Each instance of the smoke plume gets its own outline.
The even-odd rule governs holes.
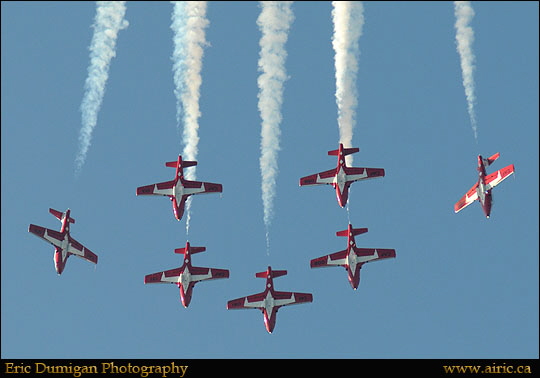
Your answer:
[[[182,160],[197,160],[199,138],[198,133],[199,125],[198,120],[201,115],[199,104],[200,94],[202,61],[204,53],[204,47],[208,45],[205,35],[205,28],[210,24],[206,17],[207,1],[182,1],[171,3],[174,4],[171,28],[173,32],[174,49],[172,58],[173,62],[173,71],[175,88],[174,92],[177,100],[176,120],[178,129],[183,123],[183,139],[184,149],[182,155]],[[189,227],[191,211],[191,196],[186,203],[186,211],[187,215],[186,230],[189,231]],[[195,167],[185,170],[185,179],[196,180]]]
[[[98,1],[97,4],[95,20],[93,26],[94,32],[90,47],[90,64],[88,70],[88,75],[85,84],[85,91],[81,105],[82,119],[82,125],[79,137],[79,150],[75,160],[75,174],[78,175],[85,161],[91,141],[93,130],[97,123],[97,118],[102,102],[108,77],[109,66],[111,60],[116,54],[116,42],[119,31],[127,27],[128,23],[124,18],[126,9],[124,0],[120,2],[114,1]]]
[[[469,1],[455,1],[454,5],[456,21],[455,25],[456,31],[456,36],[457,50],[460,56],[463,84],[468,105],[468,111],[471,124],[476,142],[478,137],[476,117],[474,107],[476,99],[474,91],[475,85],[473,75],[475,67],[475,57],[472,49],[472,45],[474,40],[474,32],[470,24],[471,21],[474,16],[474,11]]]
[[[285,62],[287,55],[285,44],[288,38],[288,33],[294,17],[291,7],[292,1],[260,1],[261,12],[257,20],[257,24],[262,34],[259,44],[260,48],[258,67],[260,74],[258,78],[258,107],[262,121],[261,132],[261,151],[260,164],[262,183],[262,196],[264,211],[264,222],[266,230],[267,251],[269,255],[269,229],[273,215],[273,201],[276,194],[276,178],[278,171],[278,165],[277,160],[280,147],[280,124],[282,120],[281,109],[284,83],[287,78],[285,67]]]
[[[332,15],[334,30],[332,44],[335,54],[336,101],[338,108],[338,123],[340,135],[340,143],[343,143],[344,147],[352,147],[352,139],[356,113],[357,99],[356,81],[357,77],[359,52],[358,40],[362,34],[362,30],[364,22],[363,10],[363,6],[361,2],[353,1],[332,1],[333,8]],[[346,158],[348,165],[352,165],[352,156],[348,155]]]

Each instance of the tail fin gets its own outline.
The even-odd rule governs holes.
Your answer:
[[[263,272],[260,272],[256,273],[256,277],[261,278],[268,278],[268,274],[270,273],[272,278],[274,278],[282,276],[287,274],[287,270],[272,270],[271,267],[268,267],[268,270]]]
[[[64,214],[67,214],[69,223],[75,223],[75,220],[69,216],[69,209],[64,213],[51,208],[49,208],[49,212],[61,221]]]
[[[351,231],[353,236],[354,236],[368,232],[368,228],[360,228],[356,229],[352,228]],[[336,232],[336,236],[341,236],[345,237],[349,235],[349,229],[345,230],[344,230]]]
[[[486,166],[486,167],[490,165],[496,160],[500,157],[500,153],[499,152],[486,159],[485,157],[483,160],[484,166]]]

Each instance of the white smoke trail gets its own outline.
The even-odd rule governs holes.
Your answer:
[[[278,172],[277,161],[277,155],[280,148],[279,139],[281,132],[279,126],[282,120],[281,109],[284,83],[287,78],[285,67],[285,62],[287,55],[285,44],[288,38],[288,32],[294,17],[291,7],[292,1],[260,1],[261,12],[257,20],[257,24],[262,34],[259,44],[260,50],[258,65],[259,72],[258,83],[259,90],[258,97],[258,107],[262,121],[261,132],[261,151],[260,164],[262,183],[262,196],[264,211],[264,222],[266,230],[267,254],[269,254],[269,229],[273,215],[273,200],[275,196],[276,177]]]
[[[477,124],[474,106],[476,100],[474,92],[475,86],[473,77],[475,57],[471,47],[474,40],[474,32],[471,26],[469,26],[471,21],[474,16],[474,11],[469,1],[455,1],[454,6],[456,21],[455,25],[456,31],[456,36],[457,50],[460,56],[462,73],[463,84],[467,100],[469,117],[476,141],[478,137],[477,128]]]
[[[172,59],[175,88],[175,94],[177,101],[177,112],[176,116],[178,129],[183,122],[183,138],[184,148],[182,156],[182,160],[197,160],[198,146],[199,139],[198,132],[199,127],[198,120],[201,115],[199,107],[200,89],[202,81],[201,72],[204,49],[208,44],[205,38],[205,28],[210,24],[206,17],[207,2],[202,1],[171,2],[174,5],[171,28],[174,34],[173,38],[174,48]],[[191,215],[191,196],[186,203],[186,211],[187,217],[186,230],[188,233]],[[185,170],[185,177],[189,180],[196,180],[195,167]]]
[[[85,91],[81,105],[82,119],[82,125],[79,137],[79,150],[75,160],[75,174],[78,175],[86,159],[92,136],[92,132],[97,122],[97,117],[102,101],[108,76],[109,67],[111,59],[116,55],[116,41],[119,30],[126,28],[129,24],[124,18],[126,9],[125,5],[125,1],[118,2],[114,1],[98,1],[96,4],[96,14],[93,26],[94,32],[90,47],[90,65],[88,69],[88,75],[85,84]]]
[[[355,121],[357,101],[357,97],[356,82],[358,67],[359,50],[358,41],[361,35],[364,22],[363,7],[362,2],[352,1],[332,1],[333,8],[332,14],[334,29],[332,44],[335,54],[336,101],[338,108],[338,123],[340,135],[340,143],[343,143],[344,147],[352,147],[352,138]],[[349,155],[345,157],[348,165],[352,165],[353,157]]]

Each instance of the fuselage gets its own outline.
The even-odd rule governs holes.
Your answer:
[[[60,275],[63,271],[69,255],[67,252],[69,243],[68,239],[69,237],[67,233],[66,233],[63,241],[61,247],[55,247],[55,253],[54,258],[56,272]]]
[[[361,263],[359,267],[357,272],[357,266],[358,262],[356,260],[356,256],[353,248],[349,246],[348,248],[348,252],[346,260],[347,266],[348,279],[352,287],[356,290],[359,284],[359,271],[361,268]]]
[[[484,164],[484,160],[481,155],[478,155],[478,165],[477,169],[479,177],[478,180],[478,185],[477,190],[478,198],[485,216],[488,218],[490,217],[491,208],[492,204],[492,195],[491,190],[486,190],[486,185],[485,181],[486,175],[486,169]]]
[[[340,166],[334,179],[333,185],[336,191],[336,195],[338,203],[339,203],[340,207],[344,207],[346,205],[348,198],[348,189],[349,185],[347,182],[347,177],[345,173],[344,168]]]
[[[343,154],[342,145],[340,145],[337,164],[336,173],[332,184],[336,191],[337,200],[340,206],[343,207],[346,205],[348,198],[348,193],[349,183],[347,183],[346,164],[345,156]]]
[[[191,276],[189,258],[184,259],[184,265],[182,273],[180,274],[179,281],[177,284],[180,290],[180,295],[183,306],[187,308],[191,301],[192,294],[192,290],[194,285],[191,280]]]
[[[269,333],[272,333],[276,322],[277,308],[275,308],[274,297],[273,280],[270,274],[267,278],[265,293],[264,306],[262,310],[264,318],[265,327]]]
[[[171,199],[173,203],[173,209],[176,220],[181,220],[184,212],[185,203],[185,199],[183,196],[183,191],[184,187],[183,182],[183,170],[182,166],[181,157],[179,156],[177,163],[175,174],[175,184],[173,188],[173,195]]]
[[[194,282],[192,281],[191,270],[192,266],[191,262],[190,245],[187,241],[185,249],[183,263],[180,268],[181,272],[178,278],[177,285],[180,291],[180,295],[181,301],[184,307],[188,307],[191,301]]]
[[[354,236],[352,233],[352,228],[353,227],[349,226],[349,232],[347,248],[346,264],[346,268],[348,275],[348,279],[353,289],[355,290],[358,288],[360,277],[360,270],[363,264],[372,258],[366,257],[358,257],[355,251],[356,245]]]
[[[184,194],[184,186],[182,181],[183,177],[182,175],[181,177],[177,177],[176,183],[174,187],[174,194],[171,198],[173,205],[173,209],[176,220],[181,220],[183,216],[185,208],[185,203],[187,198]]]
[[[65,267],[67,260],[69,256],[68,252],[69,244],[69,237],[70,233],[69,226],[70,210],[68,209],[61,220],[62,223],[60,232],[64,238],[61,243],[61,247],[55,247],[55,253],[54,258],[56,272],[60,275],[62,273]]]

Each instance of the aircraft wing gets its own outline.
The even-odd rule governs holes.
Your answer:
[[[344,170],[347,175],[347,181],[355,181],[385,176],[385,170],[381,168],[372,168],[352,167],[348,167]]]
[[[136,193],[138,195],[153,195],[174,196],[173,189],[176,183],[173,179],[172,181],[170,181],[143,186],[137,188]]]
[[[181,267],[155,273],[146,275],[143,283],[176,283],[180,281],[178,279],[183,271]]]
[[[338,266],[342,266],[346,264],[347,250],[343,250],[332,254],[313,259],[310,261],[311,268],[321,267]]]
[[[191,281],[198,282],[198,281],[214,279],[227,278],[229,277],[229,270],[223,269],[212,268],[198,267],[191,267],[190,269],[191,277]]]
[[[206,193],[213,193],[222,192],[222,184],[213,183],[207,182],[193,181],[185,180],[183,181],[184,189],[184,194],[189,195],[193,194]]]
[[[221,269],[197,267],[191,267],[190,270],[191,277],[190,282],[198,282],[204,280],[224,278],[229,278],[229,271],[225,269]],[[144,283],[178,283],[180,275],[185,271],[180,267],[151,274],[145,276]]]
[[[336,174],[335,168],[330,170],[318,173],[303,177],[300,180],[300,186],[310,185],[331,184],[333,183],[334,178]]]
[[[262,293],[255,294],[248,296],[228,301],[227,304],[227,309],[234,309],[257,308],[264,308],[265,292],[260,292]]]
[[[308,293],[284,292],[274,291],[274,306],[279,307],[288,305],[312,302],[312,294]],[[228,301],[227,305],[227,309],[263,308],[265,308],[264,300],[266,295],[263,291],[262,293],[254,294],[246,297],[242,297],[234,300]]]
[[[56,247],[60,247],[63,240],[64,240],[64,236],[60,232],[32,224],[31,223],[29,227],[29,231],[33,234],[50,243]]]
[[[489,190],[493,188],[514,173],[514,165],[512,164],[497,171],[489,175],[485,178],[486,186],[486,190]]]
[[[476,183],[456,204],[455,202],[454,209],[455,213],[459,212],[460,211],[478,199],[478,192],[477,194],[478,183]]]
[[[289,292],[275,291],[274,294],[274,306],[278,307],[295,304],[307,303],[313,301],[312,294],[308,293]]]
[[[366,257],[365,260],[370,261],[383,259],[388,258],[396,258],[396,253],[394,249],[367,248],[355,248],[354,250],[356,255],[359,257]]]
[[[98,260],[98,256],[92,252],[70,236],[69,239],[70,239],[70,243],[68,245],[68,250],[67,252],[82,258],[86,260],[95,264],[97,264]]]

